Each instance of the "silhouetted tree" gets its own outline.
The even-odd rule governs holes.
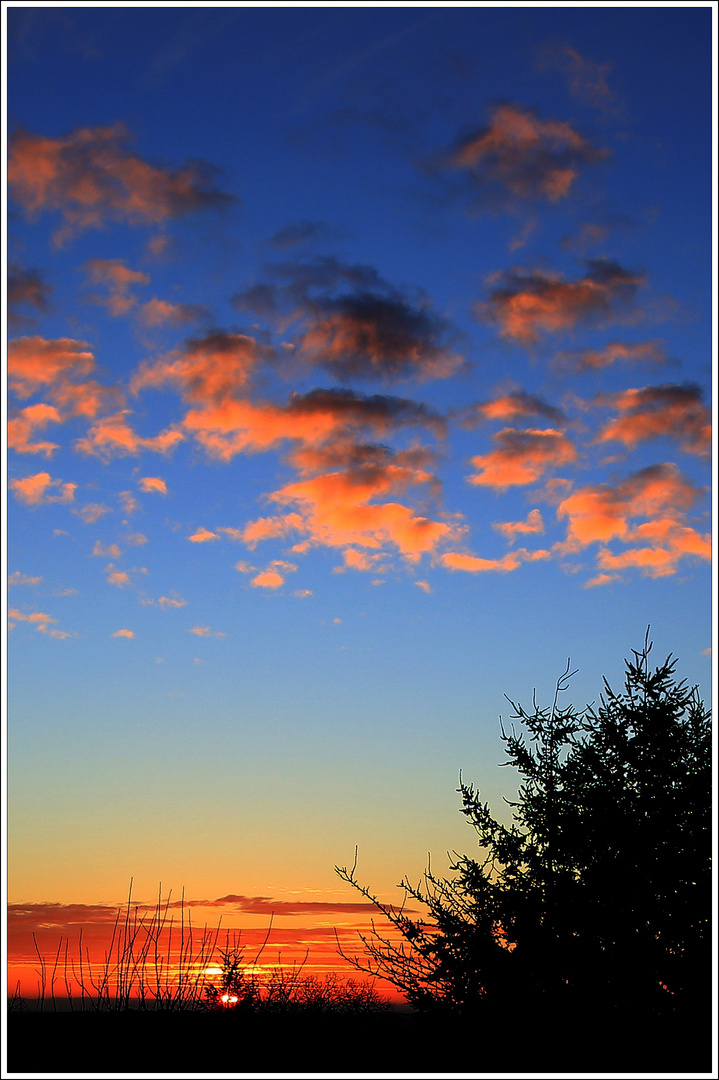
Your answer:
[[[363,938],[365,957],[345,957],[358,968],[392,981],[417,1009],[447,1009],[470,1014],[484,1007],[488,1016],[519,998],[535,1019],[550,1016],[557,1020],[591,1010],[595,1016],[678,1017],[708,1007],[711,991],[710,919],[711,907],[711,718],[694,689],[674,679],[676,661],[670,657],[651,673],[648,636],[643,649],[626,662],[624,692],[616,694],[605,680],[599,707],[559,708],[559,695],[568,688],[569,664],[557,684],[553,707],[528,711],[510,700],[519,729],[501,730],[509,765],[517,768],[521,783],[508,827],[496,820],[475,789],[460,779],[461,811],[477,831],[483,859],[454,855],[451,880],[437,878],[429,868],[418,886],[402,881],[406,900],[400,909],[384,904],[356,879],[356,868],[336,868],[339,875],[374,903],[396,928],[391,936],[374,930]],[[407,902],[425,905],[427,918],[411,918],[404,912]]]

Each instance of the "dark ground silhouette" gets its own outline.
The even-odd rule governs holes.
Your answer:
[[[11,1072],[90,1074],[116,1072],[146,1076],[151,1073],[319,1073],[469,1073],[580,1073],[587,1072],[634,1073],[711,1072],[711,1025],[709,1013],[675,1025],[642,1020],[632,1015],[613,1017],[542,1018],[524,1013],[520,992],[501,1014],[471,1021],[395,1012],[368,1016],[300,1017],[169,1012],[71,1013],[11,1013],[8,1017],[8,1067]]]

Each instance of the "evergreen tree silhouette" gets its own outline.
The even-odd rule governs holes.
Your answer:
[[[358,968],[394,982],[416,1008],[490,1017],[520,1000],[537,1021],[567,1022],[581,1014],[618,1022],[671,1019],[683,1023],[707,1015],[711,996],[711,720],[695,689],[675,680],[676,661],[670,657],[651,673],[648,634],[642,650],[626,661],[624,691],[616,694],[606,682],[598,707],[559,708],[559,699],[571,679],[569,664],[558,682],[552,708],[527,711],[510,700],[518,727],[501,731],[509,766],[517,769],[521,781],[509,826],[499,823],[476,789],[460,780],[461,811],[476,830],[483,858],[454,855],[451,879],[437,878],[429,867],[419,885],[401,882],[406,900],[400,909],[383,903],[356,879],[357,859],[351,869],[336,867],[338,875],[372,901],[394,927],[394,934],[374,929],[362,938],[365,956],[343,956]],[[408,902],[426,906],[427,918],[410,918],[404,909]]]

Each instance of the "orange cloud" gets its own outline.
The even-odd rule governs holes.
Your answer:
[[[397,464],[369,469],[326,474],[286,486],[267,497],[281,505],[294,505],[299,507],[290,524],[287,515],[248,524],[245,537],[251,544],[274,532],[277,536],[294,527],[313,544],[344,548],[355,546],[377,550],[388,544],[394,545],[407,560],[416,561],[422,554],[434,551],[439,543],[457,533],[456,526],[432,520],[397,502],[370,503],[370,499],[417,484],[434,482],[431,474]]]
[[[19,571],[16,571],[8,577],[8,587],[20,585],[37,585],[42,581],[42,577],[34,577],[28,576]]]
[[[93,556],[117,558],[121,557],[122,553],[117,544],[105,546],[99,541],[96,541],[92,553]]]
[[[159,388],[169,383],[175,385],[187,401],[200,404],[219,404],[235,396],[246,387],[256,366],[268,351],[247,335],[217,331],[202,338],[189,340],[181,351],[177,350],[161,360],[141,365],[131,383],[132,392],[136,393],[145,388]]]
[[[154,327],[168,323],[177,325],[201,318],[207,314],[207,310],[200,305],[194,305],[183,303],[174,303],[154,298],[140,306],[137,313],[140,322],[147,327]]]
[[[587,260],[588,273],[577,281],[566,281],[561,274],[540,270],[514,269],[492,278],[502,284],[493,290],[488,301],[476,304],[474,310],[479,320],[498,324],[501,336],[526,345],[536,342],[542,334],[571,331],[580,323],[591,322],[603,325],[616,320],[621,310],[633,300],[638,286],[644,282],[643,275],[625,270],[617,263],[607,259]]]
[[[425,592],[425,593],[430,594],[432,591],[431,587],[427,581],[418,580],[413,583]]]
[[[65,338],[50,340],[37,336],[14,339],[8,343],[8,381],[11,389],[19,398],[25,398],[41,389],[66,378],[89,374],[95,366],[94,356],[86,342]]]
[[[552,362],[552,367],[559,371],[574,372],[601,369],[612,365],[620,361],[630,363],[666,364],[667,360],[662,341],[657,338],[649,341],[638,343],[631,343],[615,341],[598,350],[588,349],[559,353]]]
[[[190,629],[189,632],[197,636],[209,636],[211,629],[210,627],[204,627],[199,625],[195,627]]]
[[[464,427],[472,427],[486,420],[514,420],[525,419],[532,416],[542,416],[556,423],[561,423],[566,419],[562,410],[550,405],[539,396],[522,390],[511,390],[490,401],[469,406],[456,414],[457,419]]]
[[[493,528],[504,536],[512,544],[518,534],[531,534],[544,532],[544,523],[539,509],[534,509],[529,512],[526,521],[506,522],[499,522],[493,523]]]
[[[46,427],[48,423],[53,422],[57,423],[61,421],[60,415],[55,407],[40,403],[23,409],[7,422],[7,437],[8,447],[19,453],[39,453],[50,458],[59,445],[45,441],[32,441],[36,430]]]
[[[141,490],[146,493],[155,492],[166,494],[168,490],[166,483],[163,479],[156,477],[144,477],[140,479],[139,484]]]
[[[171,219],[204,207],[225,204],[233,200],[213,188],[210,168],[194,161],[178,170],[158,169],[139,158],[128,150],[129,133],[122,123],[110,127],[80,128],[63,137],[49,138],[20,131],[10,138],[7,174],[9,193],[32,216],[50,210],[60,211],[64,224],[54,235],[57,246],[86,228],[101,228],[110,221],[136,225],[161,225]]]
[[[254,549],[259,542],[266,539],[288,536],[294,532],[304,532],[304,519],[299,513],[291,513],[280,517],[260,518],[248,524],[241,533],[241,538],[250,549]]]
[[[276,571],[264,571],[256,575],[249,583],[254,587],[272,588],[273,589],[281,587],[285,583],[285,578]]]
[[[110,508],[102,504],[90,503],[72,512],[80,516],[85,524],[92,524],[98,520],[102,516],[108,513],[112,512]]]
[[[217,534],[208,530],[203,527],[201,527],[197,532],[186,538],[195,543],[201,543],[219,539]]]
[[[711,534],[701,535],[692,528],[672,519],[644,523],[628,533],[627,540],[648,541],[646,546],[629,548],[617,555],[604,548],[598,554],[597,561],[602,570],[619,570],[632,567],[640,569],[645,576],[656,577],[667,576],[676,572],[679,560],[687,555],[711,560]]]
[[[37,505],[51,503],[67,503],[72,502],[78,485],[74,483],[64,483],[60,480],[53,480],[48,472],[41,472],[21,479],[11,480],[8,486],[14,493],[16,498],[29,505]],[[55,495],[47,494],[51,488],[59,488],[59,494]]]
[[[161,596],[156,603],[162,608],[180,608],[187,605],[187,601],[181,598]]]
[[[116,571],[113,564],[109,564],[106,568],[106,572],[108,575],[106,579],[109,584],[122,588],[129,584],[130,584],[130,578],[128,573],[124,571]]]
[[[595,542],[603,544],[597,561],[602,571],[614,571],[636,566],[651,576],[662,576],[675,572],[679,560],[686,556],[711,557],[710,535],[702,535],[686,524],[685,514],[701,495],[701,491],[685,479],[673,463],[665,463],[646,468],[632,475],[615,487],[604,484],[585,488],[571,495],[560,503],[557,512],[558,518],[568,518],[567,541],[557,548],[565,553],[578,550]],[[615,554],[605,546],[613,539],[628,543],[639,540],[643,545]],[[640,518],[650,519],[636,525],[631,522]]]
[[[428,427],[439,435],[444,434],[445,424],[441,417],[427,407],[406,399],[381,395],[362,395],[346,389],[331,390],[316,389],[304,394],[292,394],[286,406],[250,402],[246,397],[254,369],[268,352],[254,340],[244,335],[217,332],[203,339],[187,343],[181,356],[176,353],[151,365],[142,366],[132,381],[132,391],[173,382],[191,406],[182,422],[183,429],[192,434],[210,456],[227,461],[239,453],[267,450],[283,442],[294,442],[301,447],[329,446],[350,433],[368,430],[378,435],[402,426],[416,425]]]
[[[115,415],[102,418],[88,430],[87,436],[76,441],[75,446],[77,451],[108,461],[118,456],[137,455],[143,450],[149,450],[163,454],[169,454],[185,436],[179,430],[167,429],[154,437],[145,438],[138,435],[124,419],[130,414],[130,410],[122,410]]]
[[[503,556],[501,559],[486,559],[468,554],[449,552],[442,554],[439,558],[440,564],[451,570],[460,570],[474,573],[494,571],[501,572],[509,572],[515,570],[525,561],[534,561],[548,559],[550,555],[549,551],[541,550],[530,552],[522,548]]]
[[[632,448],[640,442],[663,436],[670,436],[677,439],[684,451],[705,455],[709,453],[711,446],[711,411],[701,404],[702,390],[694,384],[673,385],[669,384],[627,390],[619,393],[600,396],[597,400],[599,404],[608,404],[623,414],[606,425],[598,436],[598,442],[619,441]]]
[[[595,147],[580,135],[565,121],[542,121],[533,113],[510,104],[502,104],[493,110],[489,126],[478,130],[463,138],[448,156],[448,162],[453,168],[467,171],[473,185],[482,190],[502,189],[517,198],[538,198],[556,202],[568,196],[582,166],[607,158],[608,152]]]
[[[110,635],[115,638],[126,638],[131,639],[135,637],[135,633],[133,631],[126,629],[121,629]]]
[[[93,380],[75,381],[96,369],[94,356],[87,343],[68,338],[48,340],[38,336],[16,338],[8,343],[8,385],[17,396],[24,399],[41,390],[61,409],[66,411],[63,420],[70,416],[95,417],[106,402],[120,397],[118,389],[104,387]]]
[[[84,268],[89,283],[107,286],[108,293],[105,297],[94,294],[92,298],[107,309],[112,316],[126,315],[137,303],[136,297],[130,290],[133,285],[149,284],[150,276],[144,272],[130,270],[122,259],[91,259],[85,264]]]
[[[620,580],[619,576],[615,574],[600,573],[593,578],[587,581],[584,586],[586,588],[590,588],[602,586],[614,583]]]
[[[38,631],[59,640],[63,640],[75,636],[71,632],[59,630],[50,624],[58,623],[56,619],[44,613],[37,612],[27,613],[22,612],[17,609],[8,609],[8,619],[16,621],[8,623],[10,629],[14,628],[15,622],[22,621],[28,622]]]
[[[471,459],[471,464],[479,471],[476,475],[468,477],[469,483],[500,488],[531,483],[537,480],[548,468],[576,460],[577,454],[575,447],[562,432],[554,429],[523,429],[505,428],[494,435],[493,440],[499,444],[499,448],[486,455],[480,455]]]

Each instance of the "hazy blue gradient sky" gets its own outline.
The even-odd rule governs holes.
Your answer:
[[[711,7],[9,7],[9,483],[10,899],[27,903],[115,903],[133,874],[139,895],[152,895],[159,880],[194,897],[296,896],[352,902],[332,872],[360,849],[360,875],[387,896],[401,876],[474,846],[455,795],[459,769],[500,812],[515,778],[502,768],[499,717],[511,714],[506,698],[547,703],[568,656],[578,670],[568,696],[579,706],[599,696],[602,675],[620,684],[624,658],[650,627],[657,660],[677,653],[682,674],[708,698],[710,677]]]

